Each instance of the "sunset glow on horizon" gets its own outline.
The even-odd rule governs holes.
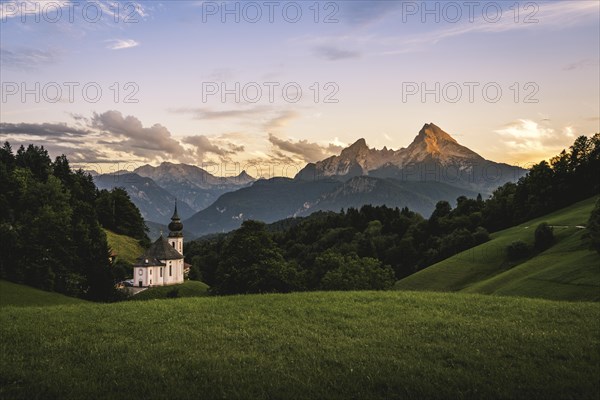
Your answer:
[[[75,165],[154,164],[166,161],[204,166],[253,163],[299,165],[328,158],[362,137],[370,147],[396,149],[408,146],[425,123],[433,122],[462,144],[490,160],[523,166],[555,155],[579,136],[600,132],[600,3],[594,1],[472,2],[342,1],[305,2],[169,1],[110,2],[64,1],[2,1],[0,8],[0,45],[2,97],[0,116],[0,137],[14,146],[31,143],[46,147],[53,157],[65,153]]]

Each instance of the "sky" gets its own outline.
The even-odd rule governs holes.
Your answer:
[[[164,1],[114,2],[57,0],[53,1],[0,1],[0,135],[3,143],[44,145],[53,157],[65,153],[74,165],[104,173],[167,161],[198,165],[221,177],[246,169],[264,177],[280,175],[292,176],[306,164],[334,155],[361,137],[371,147],[396,149],[408,146],[425,123],[433,122],[463,144],[488,159],[524,167],[554,155],[570,145],[576,136],[600,133],[600,1],[479,2],[345,1]]]

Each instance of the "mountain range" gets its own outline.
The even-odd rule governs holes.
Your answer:
[[[216,177],[199,167],[183,164],[174,164],[165,162],[156,167],[148,165],[140,166],[132,172],[123,171],[107,174],[93,175],[94,180],[99,189],[111,189],[117,187],[124,188],[140,211],[145,220],[161,224],[165,224],[172,215],[174,203],[178,199],[178,209],[180,217],[184,219],[207,207],[223,194],[247,186],[255,180],[243,170],[238,176],[228,177]]]
[[[397,150],[390,150],[385,147],[381,150],[369,148],[363,138],[342,151],[339,156],[333,156],[317,163],[310,163],[296,175],[296,179],[315,180],[332,177],[344,180],[356,176],[369,176],[381,178],[393,178],[403,181],[440,182],[489,194],[497,187],[508,181],[515,181],[524,174],[524,169],[487,160],[478,154],[459,143],[435,124],[425,124],[413,141],[408,147]]]
[[[343,208],[359,207],[365,204],[407,207],[428,217],[438,201],[445,200],[454,203],[459,196],[475,197],[479,194],[486,197],[497,187],[509,181],[516,181],[526,173],[525,169],[488,160],[461,144],[433,123],[425,124],[409,146],[398,150],[369,148],[364,138],[358,140],[339,154],[315,163],[308,163],[293,179],[280,177],[256,180],[245,172],[233,177],[217,177],[196,166],[164,162],[157,167],[145,165],[131,172],[94,176],[98,188],[124,187],[147,221],[156,222],[162,226],[169,221],[176,197],[179,202],[179,212],[186,230],[196,236],[236,229],[245,219],[257,219],[268,223],[295,216],[305,216],[317,211],[338,211]]]
[[[343,208],[358,207],[367,204],[409,208],[428,217],[438,201],[445,200],[454,203],[459,196],[476,197],[479,193],[486,197],[497,187],[509,181],[516,181],[526,173],[525,169],[487,160],[471,150],[461,145],[447,133],[433,124],[425,124],[413,141],[408,147],[395,150],[384,148],[380,150],[368,148],[365,139],[360,139],[350,146],[342,150],[340,154],[315,163],[310,163],[292,179],[276,178],[268,180],[259,180],[249,187],[223,195],[214,203],[183,222],[187,229],[200,235],[231,230],[239,227],[243,219],[256,219],[268,222],[290,217],[307,215],[316,211],[338,211]]]

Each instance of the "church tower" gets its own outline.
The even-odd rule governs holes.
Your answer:
[[[168,243],[176,250],[183,255],[183,225],[178,215],[177,208],[177,202],[175,202],[175,206],[174,213],[168,226],[169,232],[168,239]]]

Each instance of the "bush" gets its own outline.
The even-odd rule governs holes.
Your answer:
[[[480,226],[478,227],[477,227],[473,234],[473,239],[476,245],[484,243],[490,240],[489,232],[484,228]]]
[[[166,293],[166,297],[169,298],[178,298],[179,296],[179,288],[175,288]]]
[[[547,249],[553,245],[555,240],[553,233],[553,228],[545,222],[541,222],[537,227],[535,231],[535,242],[534,246],[537,251],[543,251]]]
[[[600,198],[596,203],[594,208],[591,213],[587,224],[585,237],[589,239],[591,249],[597,251],[600,255]]]
[[[508,258],[512,261],[521,259],[527,257],[530,253],[530,248],[525,242],[521,241],[515,241],[508,245],[506,251],[507,249],[507,254]]]
[[[336,268],[328,271],[324,276],[321,282],[321,288],[324,290],[385,290],[391,288],[394,282],[394,272],[390,266],[382,264],[379,260],[367,257],[363,258],[353,255],[344,257],[340,255],[331,255],[331,253],[328,261],[338,264]],[[325,262],[321,258],[318,262]]]

